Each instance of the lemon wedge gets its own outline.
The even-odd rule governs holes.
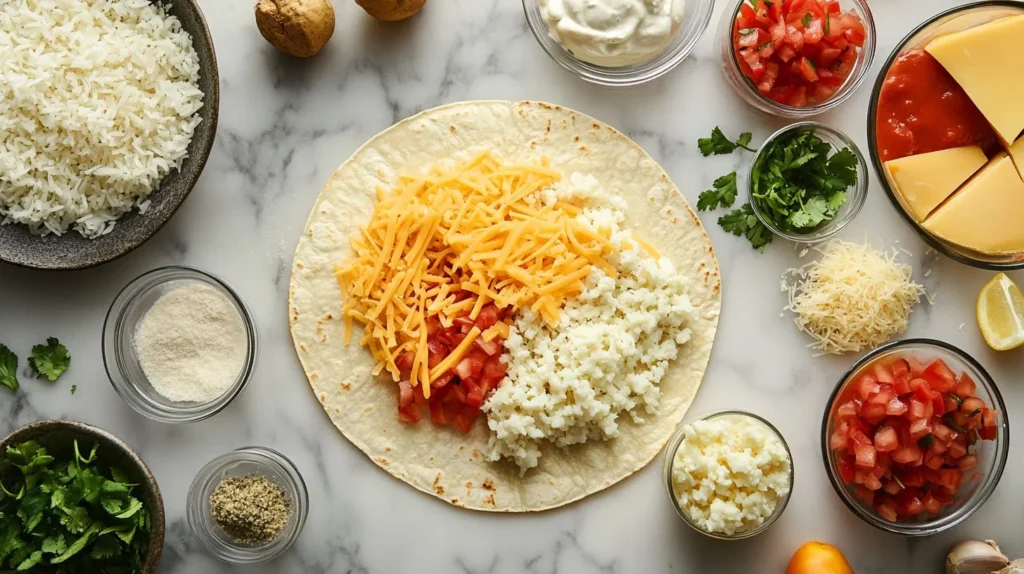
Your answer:
[[[981,289],[976,302],[976,311],[978,324],[984,338],[990,347],[999,351],[1009,350],[1024,345],[1024,296],[1016,284],[1003,273],[999,273]]]

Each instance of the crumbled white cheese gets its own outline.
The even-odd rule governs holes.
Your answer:
[[[515,319],[505,344],[509,374],[483,407],[492,433],[489,448],[489,460],[508,458],[517,463],[523,472],[538,465],[542,440],[562,447],[592,440],[606,440],[619,435],[618,418],[625,412],[636,423],[642,423],[644,413],[655,413],[661,392],[658,386],[679,347],[690,339],[689,325],[694,313],[683,279],[668,258],[654,259],[632,239],[632,233],[622,229],[624,205],[619,197],[605,195],[594,178],[573,173],[566,185],[543,191],[538,200],[548,204],[561,199],[581,200],[586,207],[579,217],[595,228],[608,228],[617,252],[607,258],[620,274],[614,279],[596,266],[586,280],[581,295],[567,303],[555,328],[551,328],[535,313],[525,308]],[[622,242],[631,242],[632,249],[621,250]]]
[[[675,453],[672,471],[673,490],[680,508],[699,527],[709,532],[731,536],[760,526],[790,490],[790,473],[791,463],[787,450],[777,436],[760,421],[744,415],[723,415],[684,426],[684,437]]]

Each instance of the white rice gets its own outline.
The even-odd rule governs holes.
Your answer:
[[[176,17],[168,15],[164,7],[142,0],[0,0],[0,223],[23,223],[35,232],[61,234],[72,228],[90,239],[110,232],[117,218],[137,205],[142,211],[148,204],[147,198],[169,172],[180,169],[199,119],[203,96],[198,86],[200,60]]]

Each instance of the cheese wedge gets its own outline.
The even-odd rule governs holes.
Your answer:
[[[937,209],[921,225],[931,233],[954,244],[985,254],[998,255],[1024,252],[1024,183],[1007,153],[1001,153],[991,161],[956,193]]]
[[[885,162],[885,167],[895,184],[896,190],[903,199],[910,215],[920,222],[926,219],[929,214],[975,173],[985,165],[987,158],[979,146],[967,146],[910,156]]]
[[[1005,143],[1014,142],[1024,129],[1024,73],[1014,64],[1024,52],[1024,15],[1001,18],[989,23],[934,39],[926,47],[926,51],[936,58],[966,92]]]
[[[1022,179],[1024,179],[1024,136],[1021,136],[1009,149],[1009,153]]]

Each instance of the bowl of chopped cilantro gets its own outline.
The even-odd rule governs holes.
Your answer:
[[[128,445],[106,431],[80,422],[60,420],[48,420],[23,426],[6,437],[0,446],[0,571],[26,571],[39,574],[116,572],[126,574],[148,574],[156,572],[164,541],[164,516],[162,499],[156,480],[145,464]]]
[[[819,122],[808,121],[790,125],[776,132],[763,143],[750,167],[747,180],[749,195],[750,213],[740,213],[748,219],[751,214],[773,234],[796,242],[811,243],[822,241],[836,234],[854,219],[864,205],[868,185],[867,165],[862,154],[854,142],[842,132]]]

